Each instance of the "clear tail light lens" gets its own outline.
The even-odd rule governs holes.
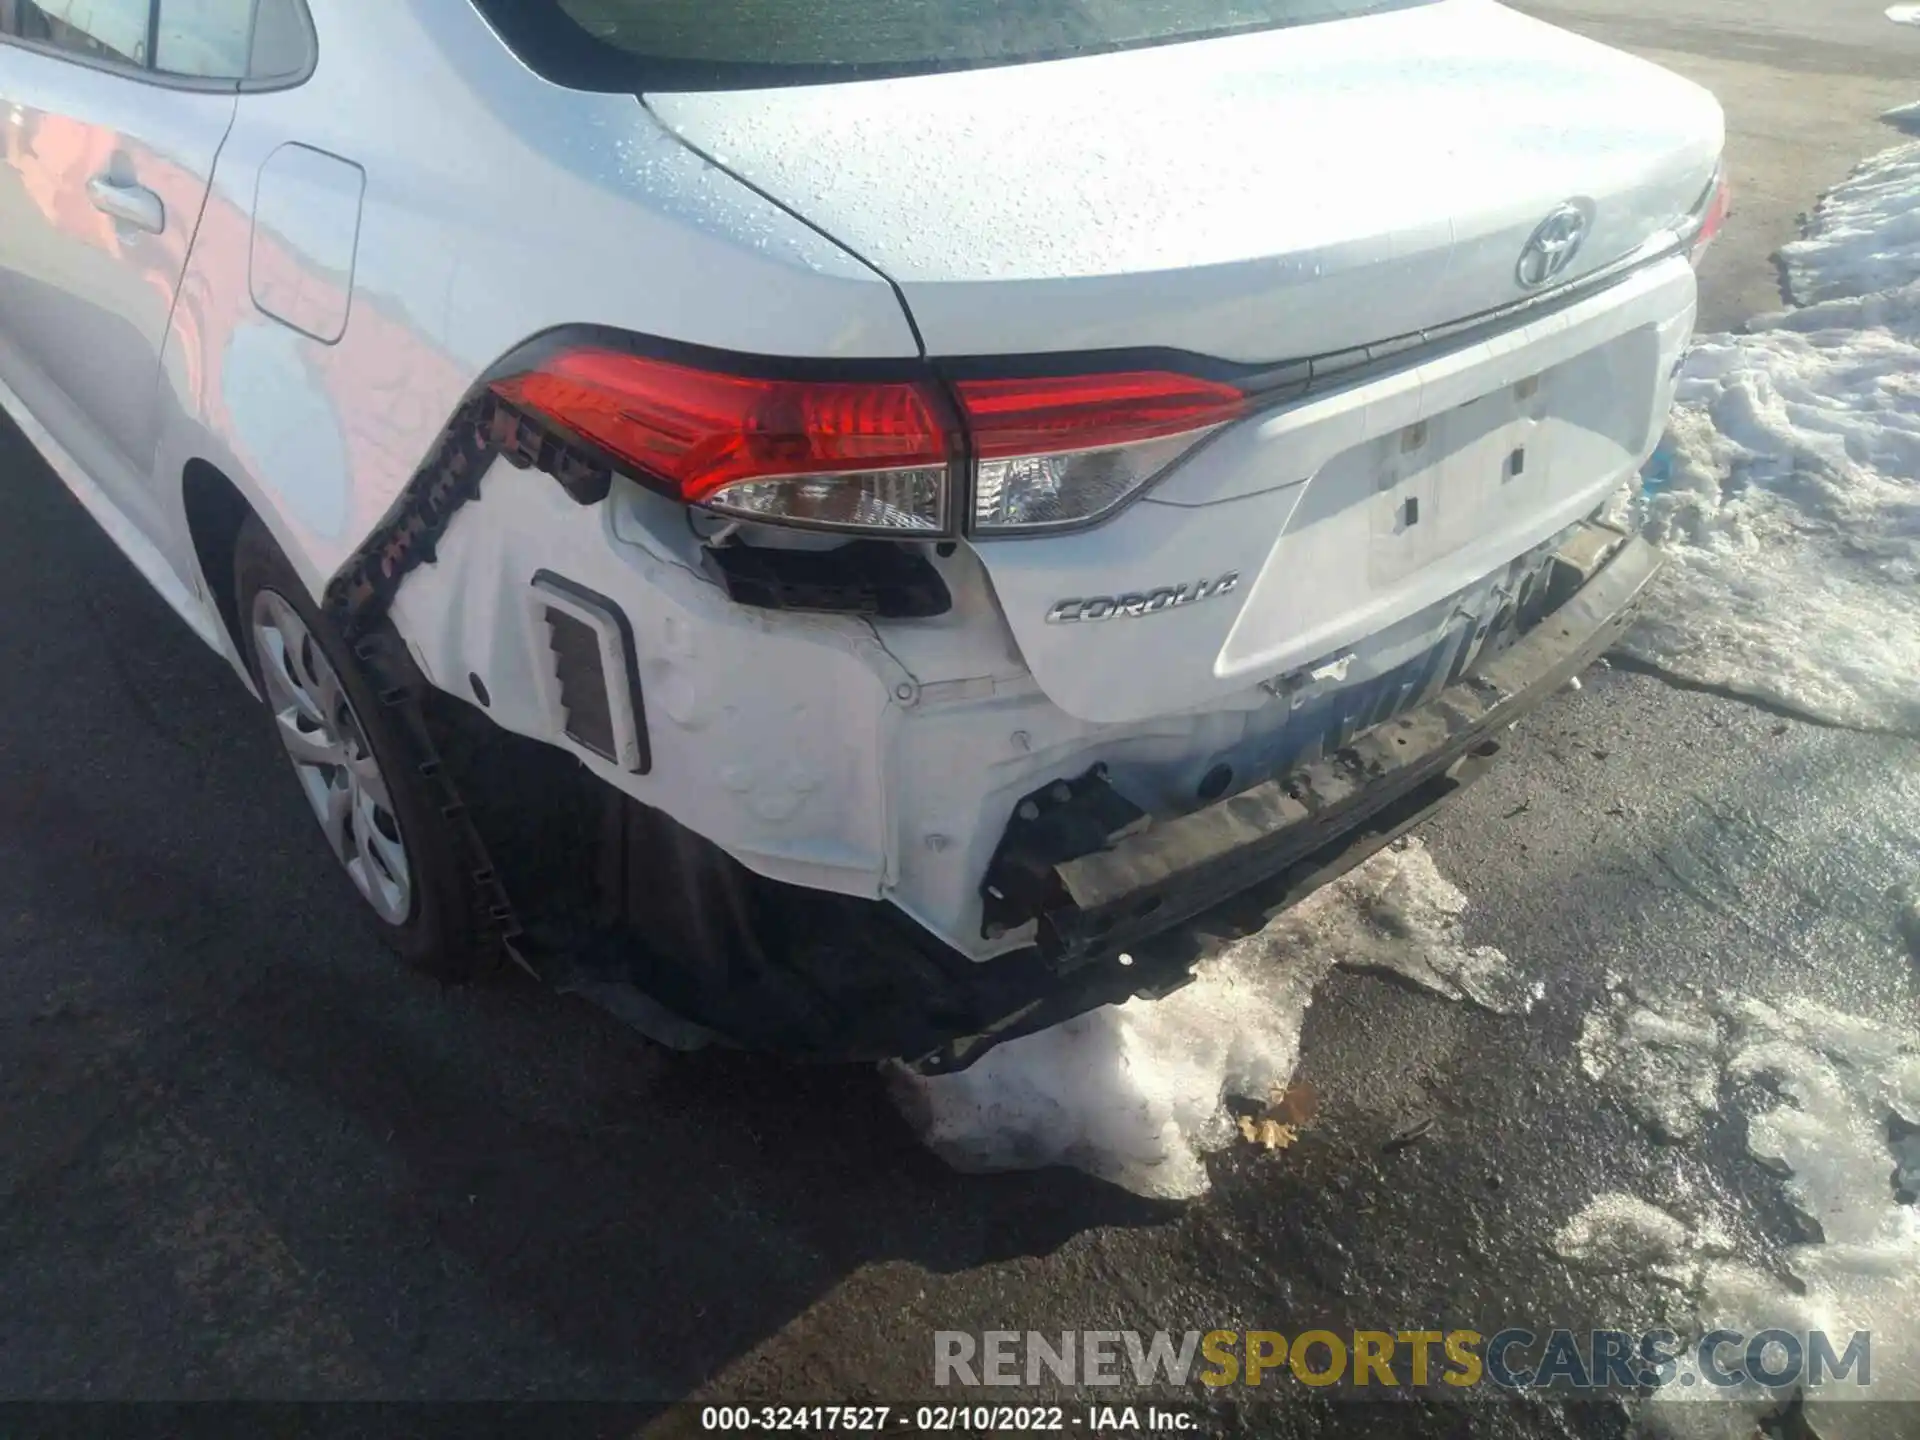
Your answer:
[[[981,533],[1086,524],[1109,512],[1168,467],[1209,432],[1211,427],[1198,433],[1132,445],[1057,454],[1038,454],[977,462],[974,489],[973,525]]]
[[[948,527],[949,443],[930,392],[916,384],[762,379],[717,372],[611,350],[577,347],[543,361],[538,369],[495,383],[496,394],[516,405],[540,414],[616,457],[657,488],[684,502],[741,518],[812,527],[938,532]]]
[[[945,496],[948,472],[945,467],[912,468],[737,481],[719,490],[703,502],[710,509],[739,518],[838,529],[887,530],[939,532],[947,525]]]
[[[1110,512],[1221,425],[1245,413],[1246,396],[1232,387],[1169,372],[1127,372],[1094,376],[960,381],[955,387],[968,428],[975,460],[972,524],[977,533],[990,534],[1087,524]]]

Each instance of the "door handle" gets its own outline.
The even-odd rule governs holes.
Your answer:
[[[122,184],[106,176],[97,176],[88,183],[88,194],[94,208],[116,220],[154,234],[161,234],[165,228],[165,210],[161,198],[149,188],[135,184]]]

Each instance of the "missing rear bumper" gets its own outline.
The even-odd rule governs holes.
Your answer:
[[[1558,552],[1547,580],[1546,614],[1511,643],[1409,713],[1366,731],[1322,762],[1171,819],[1155,820],[1123,799],[1099,770],[1036,792],[1032,814],[1013,816],[988,874],[1003,923],[1036,924],[1036,943],[982,962],[959,953],[891,904],[786,885],[750,873],[718,846],[592,776],[551,747],[501,732],[471,707],[449,701],[435,712],[448,732],[440,748],[477,801],[473,814],[525,919],[524,952],[535,971],[672,1043],[708,1037],[806,1060],[902,1059],[925,1074],[962,1069],[994,1046],[1108,1004],[1177,990],[1212,943],[1252,931],[1415,826],[1489,765],[1506,729],[1614,643],[1660,560],[1645,543],[1590,525]]]

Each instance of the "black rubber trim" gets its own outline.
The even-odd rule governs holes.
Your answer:
[[[735,544],[705,547],[702,561],[724,584],[730,599],[737,603],[767,610],[861,615],[879,619],[918,619],[943,615],[952,609],[951,594],[939,572],[918,548],[888,540],[865,538],[825,551],[775,549]]]
[[[350,634],[350,644],[393,722],[394,734],[431,805],[448,820],[460,849],[459,862],[471,879],[474,932],[485,946],[496,946],[509,960],[528,968],[516,944],[522,933],[516,911],[468,808],[445,763],[430,728],[424,707],[432,688],[413,661],[404,641],[383,617]]]
[[[88,53],[54,43],[0,31],[0,43],[63,62],[157,88],[192,93],[225,94],[262,94],[299,88],[310,80],[318,64],[318,41],[306,0],[292,0],[304,26],[306,42],[301,69],[276,76],[210,77],[184,75],[156,68],[160,6],[155,5],[149,15],[146,63],[138,65]]]
[[[637,334],[587,322],[555,327],[528,338],[489,367],[479,381],[481,386],[532,370],[563,350],[587,346],[749,378],[857,382],[928,382],[934,374],[920,355],[889,357],[839,357],[785,356],[728,350],[674,339]]]
[[[329,581],[322,606],[350,644],[384,618],[394,596],[410,571],[437,558],[437,545],[457,511],[478,496],[482,479],[499,451],[491,437],[493,403],[481,393],[470,399],[450,420],[433,452],[424,460],[393,507]]]

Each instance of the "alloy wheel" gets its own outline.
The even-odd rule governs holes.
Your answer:
[[[412,913],[413,871],[389,788],[345,688],[307,624],[285,598],[269,589],[256,593],[251,616],[254,644],[265,694],[280,737],[300,785],[330,845],[356,887],[386,924],[406,925]]]

